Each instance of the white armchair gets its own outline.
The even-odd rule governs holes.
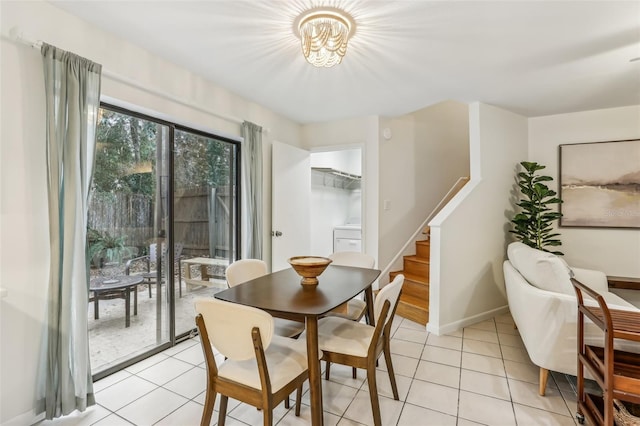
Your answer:
[[[519,241],[508,245],[508,258],[503,265],[509,309],[521,336],[529,356],[534,364],[540,367],[540,395],[544,395],[549,370],[572,375],[577,375],[577,299],[570,280],[571,276],[601,294],[610,308],[639,311],[636,307],[608,290],[607,278],[603,272],[570,267],[558,256],[529,247]],[[585,322],[585,344],[603,346],[603,332],[591,322]],[[640,352],[640,345],[618,341],[615,347],[633,352]],[[595,307],[596,302],[591,300]]]

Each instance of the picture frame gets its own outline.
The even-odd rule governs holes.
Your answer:
[[[563,201],[560,205],[561,216],[559,223],[560,227],[618,228],[635,229],[640,228],[640,139],[569,144],[559,144],[559,196]]]

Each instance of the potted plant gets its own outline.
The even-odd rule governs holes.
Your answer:
[[[88,255],[95,267],[101,267],[105,261],[109,263],[119,263],[123,257],[131,255],[131,249],[125,246],[125,236],[112,236],[106,231],[103,233],[97,230],[89,228],[87,232],[87,239],[89,248]]]
[[[521,242],[531,247],[558,255],[564,255],[559,251],[551,251],[546,247],[556,247],[562,244],[558,238],[561,234],[553,232],[553,223],[562,216],[560,212],[552,209],[553,205],[563,203],[554,190],[549,189],[545,183],[554,180],[550,177],[536,173],[546,167],[535,162],[528,162],[524,161],[519,164],[526,170],[518,173],[518,184],[522,197],[517,204],[522,210],[510,221],[514,224],[514,229],[509,231],[517,235]]]

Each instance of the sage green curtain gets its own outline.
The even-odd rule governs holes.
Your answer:
[[[69,414],[75,410],[83,411],[89,406],[95,404],[90,364],[88,334],[88,276],[86,242],[87,213],[90,184],[93,170],[95,149],[95,135],[99,105],[101,74],[101,65],[44,43],[41,49],[43,59],[46,97],[46,152],[51,260],[47,297],[47,308],[40,361],[36,401],[36,413],[45,412],[47,419]]]
[[[242,125],[242,134],[244,138],[241,149],[242,177],[243,186],[241,192],[243,200],[245,222],[244,233],[244,245],[243,250],[246,258],[262,259],[263,231],[262,221],[263,217],[263,201],[262,190],[263,176],[262,153],[262,127],[250,122],[246,121]]]

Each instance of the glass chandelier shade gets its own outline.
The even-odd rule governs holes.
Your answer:
[[[352,18],[343,12],[336,9],[319,8],[305,12],[297,18],[297,26],[296,30],[301,40],[303,55],[309,63],[317,67],[331,67],[340,63],[346,52],[349,38],[353,33],[355,26]]]

